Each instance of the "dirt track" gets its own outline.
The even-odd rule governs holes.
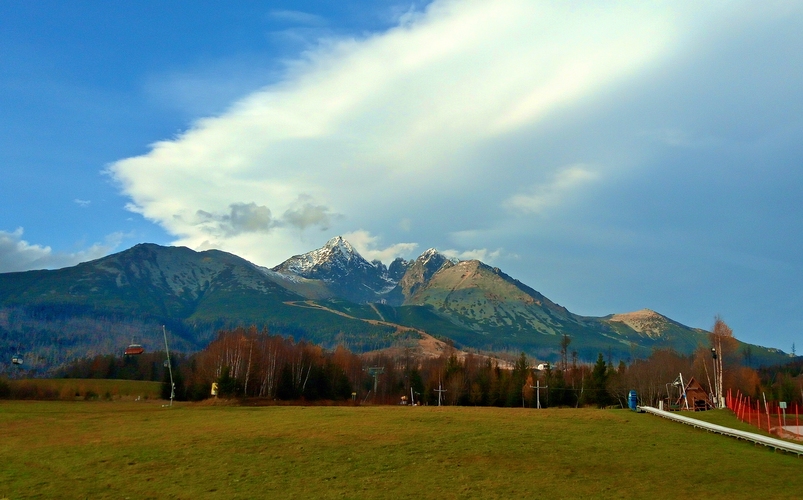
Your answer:
[[[419,355],[426,358],[437,358],[445,354],[451,355],[453,352],[461,361],[469,354],[465,351],[456,349],[448,344],[436,338],[424,331],[407,326],[385,321],[376,307],[372,303],[371,305],[378,317],[383,319],[377,320],[360,318],[352,316],[343,312],[332,309],[308,300],[309,301],[291,301],[285,302],[285,304],[298,307],[322,310],[334,314],[347,318],[362,321],[374,325],[388,326],[396,329],[398,333],[405,332],[413,332],[419,335],[416,347],[412,349]],[[501,359],[490,357],[498,362],[501,368],[513,368],[510,362]],[[401,351],[405,347],[393,347],[380,350],[387,352]],[[477,354],[474,355],[483,358],[488,358],[488,356]]]

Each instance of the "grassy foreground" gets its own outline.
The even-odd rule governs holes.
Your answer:
[[[231,495],[236,498],[700,498],[788,498],[803,490],[803,459],[627,410],[556,409],[540,410],[450,407],[240,407],[183,403],[164,409],[159,401],[10,401],[0,402],[0,498],[201,498]]]
[[[157,399],[161,397],[161,382],[107,379],[53,379],[0,380],[0,383],[6,384],[10,391],[11,399],[41,399],[82,400],[104,399],[108,400],[119,399]]]

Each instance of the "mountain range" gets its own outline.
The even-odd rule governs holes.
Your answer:
[[[330,348],[341,344],[358,353],[435,338],[467,350],[525,352],[540,360],[557,360],[565,334],[572,340],[567,350],[586,362],[603,353],[615,360],[646,356],[654,348],[671,348],[686,354],[708,344],[708,332],[683,325],[651,310],[596,317],[578,316],[500,270],[476,260],[457,261],[430,248],[414,260],[395,259],[388,267],[378,261],[368,262],[343,237],[335,237],[319,249],[290,258],[272,269],[258,266],[235,255],[217,250],[197,252],[187,248],[140,244],[122,252],[67,268],[0,274],[0,368],[8,371],[13,354],[25,351],[27,368],[44,373],[75,359],[98,354],[119,353],[130,343],[138,343],[153,351],[162,347],[161,325],[168,325],[174,349],[190,352],[204,348],[221,328],[256,325],[273,333],[316,342]],[[787,358],[781,350],[743,344],[753,364],[777,362]]]

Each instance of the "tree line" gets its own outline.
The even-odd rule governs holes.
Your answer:
[[[291,401],[350,400],[383,404],[408,404],[527,407],[570,406],[626,406],[629,390],[637,390],[641,404],[657,405],[660,400],[675,399],[680,396],[678,387],[672,384],[682,374],[686,383],[692,376],[712,394],[730,389],[755,397],[765,394],[771,399],[803,402],[803,361],[784,367],[754,369],[745,365],[745,357],[727,325],[718,318],[707,346],[700,346],[692,355],[683,355],[668,349],[655,350],[649,358],[617,363],[600,353],[593,364],[580,362],[571,350],[571,337],[563,335],[559,360],[554,365],[538,364],[522,352],[518,357],[491,357],[473,353],[460,353],[452,347],[436,357],[416,357],[412,344],[400,345],[395,349],[360,355],[351,352],[341,345],[331,351],[309,342],[272,334],[267,329],[237,328],[220,331],[207,348],[190,356],[179,355],[172,358],[177,399],[200,400],[211,396],[212,383],[217,384],[217,397],[241,397]],[[163,381],[165,398],[170,394],[164,353],[147,353],[136,357],[99,356],[73,363],[61,372],[61,376],[79,378],[120,378]],[[718,356],[712,357],[712,345]]]
[[[381,404],[428,404],[525,407],[550,406],[608,405],[615,402],[608,390],[609,364],[600,356],[595,366],[579,363],[575,357],[569,366],[536,370],[532,360],[522,353],[515,359],[491,357],[470,353],[464,355],[451,347],[438,357],[416,357],[410,343],[395,350],[359,356],[340,346],[330,351],[307,341],[298,341],[251,327],[222,330],[206,349],[190,356],[177,355],[171,358],[177,400],[198,400],[210,397],[213,383],[217,385],[217,396],[313,401],[320,400],[371,402]],[[164,352],[152,352],[136,356],[103,355],[74,362],[59,372],[58,376],[70,378],[116,378],[138,380],[163,380],[163,398],[170,395],[169,377]]]

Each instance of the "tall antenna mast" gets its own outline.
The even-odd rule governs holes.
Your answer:
[[[172,403],[175,396],[175,385],[173,379],[172,370],[172,366],[170,360],[170,358],[165,326],[163,324],[163,333],[165,345],[167,359],[166,360],[166,364],[169,370],[171,387],[170,401],[169,405],[163,405],[163,406],[168,406],[172,407]]]

